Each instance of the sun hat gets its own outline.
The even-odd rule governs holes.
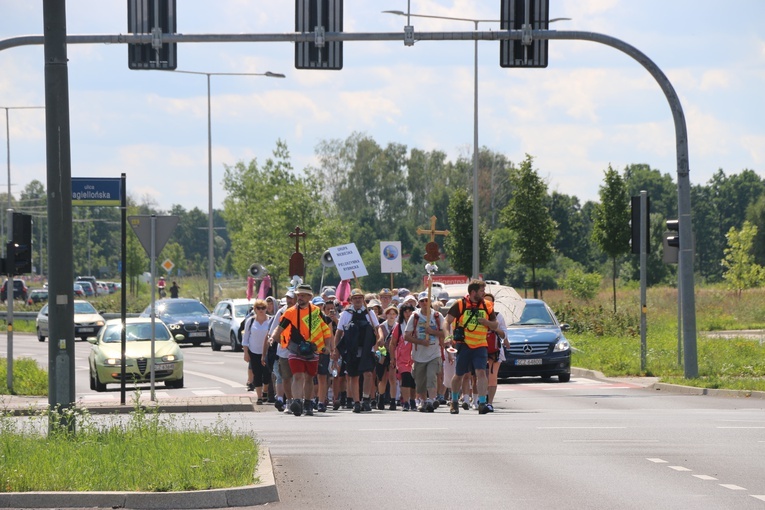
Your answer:
[[[310,285],[306,284],[301,284],[296,288],[295,293],[296,294],[307,294],[313,297],[313,293]]]
[[[356,288],[352,289],[350,296],[352,297],[357,296],[365,297],[364,296],[364,292],[360,289]]]

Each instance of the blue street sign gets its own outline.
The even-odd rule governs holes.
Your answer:
[[[121,206],[121,178],[104,178],[90,177],[86,178],[78,177],[71,177],[72,189],[72,205],[85,206]]]

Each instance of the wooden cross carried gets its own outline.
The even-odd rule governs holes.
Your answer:
[[[301,277],[305,277],[305,267],[304,258],[299,249],[299,241],[301,237],[306,238],[306,232],[301,230],[299,226],[296,226],[294,231],[288,234],[290,238],[295,238],[295,251],[290,258],[289,267],[289,274],[292,276],[296,275]]]
[[[435,228],[437,217],[435,216],[431,216],[430,221],[430,228],[429,230],[418,228],[416,232],[419,235],[430,235],[430,241],[426,245],[426,253],[423,258],[429,262],[434,262],[440,259],[439,247],[435,240],[435,236],[440,235],[447,236],[451,233],[447,230],[440,231]]]

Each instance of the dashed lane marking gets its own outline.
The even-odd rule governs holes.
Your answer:
[[[750,495],[754,498],[758,499],[762,501],[765,501],[765,495]]]
[[[692,471],[691,469],[681,466],[667,466],[671,469],[676,470],[674,471],[687,472]]]
[[[655,463],[667,463],[667,461],[659,458],[647,458],[648,461]]]
[[[702,480],[718,480],[717,478],[707,475],[697,475],[695,474],[691,476],[693,476]]]
[[[745,488],[741,487],[737,485],[731,484],[718,484],[722,487],[732,490],[748,490]]]

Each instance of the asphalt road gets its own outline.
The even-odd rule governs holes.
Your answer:
[[[182,417],[201,424],[224,423],[257,436],[271,450],[281,502],[269,506],[286,509],[355,508],[512,508],[535,509],[564,508],[591,509],[765,509],[765,401],[758,399],[681,395],[645,389],[628,383],[598,381],[574,377],[570,383],[546,383],[528,378],[499,385],[494,414],[480,416],[473,410],[454,416],[441,407],[434,413],[375,411],[358,415],[346,410],[304,417],[281,414],[269,407],[257,413],[199,414]],[[205,348],[185,348],[188,376],[185,391],[241,392],[236,374],[245,372],[240,353],[218,352]],[[32,338],[25,344],[17,334],[16,355],[37,350],[44,360],[47,346]],[[89,393],[85,371],[77,369],[78,395]],[[77,367],[87,367],[83,360],[90,344],[77,342]]]

